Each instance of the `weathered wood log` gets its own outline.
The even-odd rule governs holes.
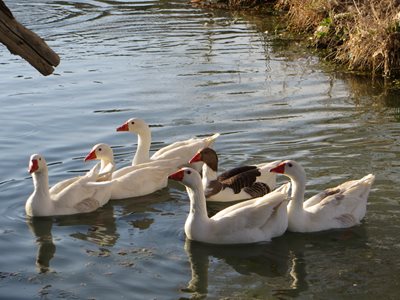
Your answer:
[[[59,56],[47,45],[45,41],[36,34],[19,23],[16,20],[11,12],[2,0],[0,0],[0,42],[4,44],[8,49],[12,53],[20,56],[27,61],[42,74],[46,76],[52,74],[55,67],[59,64],[60,60]]]

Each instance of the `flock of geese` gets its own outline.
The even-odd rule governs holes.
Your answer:
[[[128,120],[116,130],[130,132],[138,135],[138,146],[131,165],[117,170],[115,165],[113,151],[107,144],[96,144],[84,160],[100,160],[97,164],[83,176],[66,179],[49,188],[48,170],[45,158],[37,153],[30,157],[29,170],[33,178],[34,190],[26,202],[25,209],[27,215],[32,217],[76,214],[91,212],[106,204],[110,200],[136,197],[150,194],[167,186],[169,178],[185,185],[190,201],[190,210],[184,226],[187,239],[216,244],[234,244],[264,242],[281,235],[287,230],[297,232],[312,232],[340,228],[346,228],[359,224],[366,213],[367,200],[375,176],[370,174],[358,180],[348,181],[334,188],[326,189],[305,201],[306,175],[301,165],[293,160],[277,161],[250,166],[243,166],[218,174],[218,157],[212,147],[219,134],[203,138],[196,138],[174,143],[159,150],[150,157],[151,130],[144,120],[135,118]],[[207,212],[207,201],[227,202],[240,201],[220,211],[210,218]],[[276,174],[288,176],[291,181],[276,188]]]

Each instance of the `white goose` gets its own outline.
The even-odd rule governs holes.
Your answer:
[[[151,131],[149,126],[143,119],[133,118],[125,122],[124,124],[117,128],[117,131],[127,131],[138,135],[138,146],[133,160],[131,165],[136,165],[154,160],[173,158],[181,158],[177,162],[177,167],[179,167],[187,164],[194,154],[200,149],[212,146],[216,139],[220,134],[218,133],[205,138],[194,138],[174,143],[162,148],[154,153],[150,158],[149,154],[151,142]]]
[[[260,197],[272,191],[276,185],[276,174],[270,172],[270,169],[277,166],[282,161],[276,161],[264,164],[243,166],[234,168],[223,173],[218,176],[218,157],[216,151],[208,147],[200,150],[196,154],[188,163],[200,162],[204,162],[202,169],[202,179],[203,187],[207,201],[226,202],[243,200]]]
[[[332,229],[337,228],[347,228],[359,224],[361,220],[365,215],[368,196],[375,177],[374,175],[370,174],[358,180],[354,180],[346,182],[334,188],[331,188],[317,194],[304,202],[304,195],[306,183],[306,175],[304,170],[301,165],[292,160],[286,160],[270,171],[283,174],[289,177],[292,183],[292,191],[291,195],[292,199],[288,206],[288,215],[289,221],[288,230],[296,232],[312,232]]]
[[[193,168],[184,167],[168,177],[177,181],[181,181],[186,187],[190,200],[190,211],[185,223],[185,231],[187,238],[202,242],[216,244],[236,244],[253,243],[269,241],[274,237],[282,235],[286,230],[288,222],[286,205],[287,203],[289,184],[286,184],[272,192],[262,197],[249,200],[230,206],[222,210],[210,218],[208,217],[205,198],[200,175]]]
[[[65,180],[58,183],[49,189],[48,170],[45,158],[38,154],[33,154],[30,159],[29,167],[29,171],[32,175],[34,186],[34,191],[28,199],[25,206],[27,216],[43,216],[66,215],[91,212],[104,205],[109,201],[111,193],[111,186],[110,182],[96,182],[99,176],[100,164],[94,166],[86,175]]]
[[[102,168],[100,174],[112,183],[111,194],[111,199],[123,199],[147,195],[166,187],[168,183],[168,176],[171,172],[176,171],[176,159],[166,159],[155,162],[150,162],[134,166],[129,166],[116,171],[115,172],[115,164],[113,155],[113,151],[109,145],[105,144],[97,144],[91,149],[90,153],[86,156],[85,161],[89,160],[100,159]]]
[[[100,143],[102,144],[97,144],[91,149],[90,153],[86,156],[84,160],[85,162],[89,160],[100,159],[100,165],[101,165],[99,177],[98,181],[107,180],[111,180],[116,168],[114,161],[113,151],[110,146],[106,144]]]

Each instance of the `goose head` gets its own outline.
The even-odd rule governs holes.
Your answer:
[[[30,174],[42,172],[42,171],[47,169],[47,166],[45,158],[39,154],[32,154],[30,158],[29,166],[28,170]]]
[[[203,162],[209,167],[216,172],[217,172],[218,168],[218,158],[217,153],[213,149],[206,147],[197,152],[188,163]]]
[[[281,163],[277,166],[271,169],[270,172],[272,172],[285,175],[290,178],[294,180],[305,181],[306,177],[306,174],[303,168],[300,164],[295,161],[291,160],[286,160]]]
[[[185,168],[182,168],[176,172],[168,176],[170,177],[167,178],[180,182],[186,186],[191,188],[195,188],[197,186],[201,185],[201,179],[200,175],[197,171],[193,169],[188,167],[183,167]]]
[[[134,133],[139,134],[141,133],[149,130],[149,126],[148,125],[144,120],[137,118],[131,118],[123,124],[116,129],[116,131],[125,131]]]
[[[96,144],[91,150],[89,154],[85,157],[84,161],[92,160],[96,159],[106,161],[108,162],[113,161],[113,151],[109,145],[102,143],[98,144]]]

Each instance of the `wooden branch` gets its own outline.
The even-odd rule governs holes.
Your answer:
[[[20,56],[30,63],[35,68],[42,74],[46,76],[52,74],[55,67],[59,64],[60,60],[59,56],[47,45],[45,41],[36,34],[16,21],[11,12],[7,7],[2,0],[0,0],[0,42],[4,44],[8,49],[12,53]]]

